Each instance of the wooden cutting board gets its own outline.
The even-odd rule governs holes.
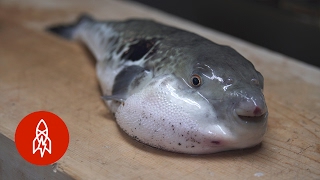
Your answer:
[[[293,59],[224,34],[135,3],[123,1],[49,0],[1,0],[0,5],[0,179],[29,179],[36,178],[59,179],[211,179],[320,179],[320,70]],[[269,110],[269,118],[268,131],[262,144],[254,148],[207,155],[186,155],[162,151],[142,144],[128,137],[117,125],[113,116],[108,110],[100,98],[101,94],[95,73],[95,60],[82,45],[64,40],[44,31],[45,27],[53,24],[73,21],[83,12],[89,13],[99,19],[125,19],[134,17],[149,18],[194,32],[220,44],[225,44],[233,47],[251,61],[265,77],[265,95]],[[61,117],[68,126],[70,134],[70,143],[66,154],[55,165],[42,167],[32,165],[23,160],[16,151],[13,140],[16,127],[22,118],[32,111],[45,110],[53,112]]]

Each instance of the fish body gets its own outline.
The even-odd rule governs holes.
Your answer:
[[[235,149],[240,149],[254,146],[260,143],[266,131],[268,112],[263,93],[263,77],[254,67],[251,62],[246,59],[233,49],[227,46],[219,45],[193,33],[160,24],[150,20],[143,20],[135,19],[123,21],[97,21],[86,15],[80,18],[75,24],[51,27],[50,31],[68,39],[79,40],[90,49],[97,60],[96,68],[98,77],[106,104],[115,115],[118,125],[129,135],[141,142],[157,148],[175,152],[194,154],[203,154]]]

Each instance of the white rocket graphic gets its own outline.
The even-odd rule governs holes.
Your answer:
[[[44,120],[42,118],[37,125],[36,130],[36,135],[33,141],[33,154],[35,154],[39,149],[41,157],[41,159],[44,155],[45,151],[47,151],[50,155],[51,153],[51,141],[49,137],[48,136],[48,128]],[[40,130],[40,127],[42,123],[44,128],[45,129]]]

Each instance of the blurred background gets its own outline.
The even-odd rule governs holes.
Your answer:
[[[231,35],[292,57],[304,62],[310,64],[320,67],[320,0],[210,0],[208,1],[194,0],[133,0],[141,3],[181,17],[197,23]]]

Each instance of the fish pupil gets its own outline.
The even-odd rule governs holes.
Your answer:
[[[197,75],[194,75],[192,78],[192,85],[195,86],[199,86],[201,82],[200,79],[201,78]]]
[[[193,78],[193,83],[194,85],[198,85],[199,83],[199,79],[195,78]]]

